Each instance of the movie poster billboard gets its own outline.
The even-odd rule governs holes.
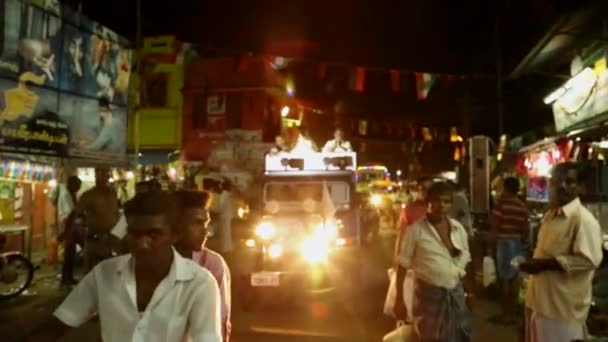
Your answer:
[[[125,40],[110,30],[87,19],[75,11],[59,6],[57,1],[47,0],[30,1],[10,0],[0,0],[0,26],[2,30],[0,44],[0,151],[16,151],[27,153],[100,159],[110,162],[126,159],[126,116],[132,53]],[[110,104],[102,106],[98,105],[100,99]]]
[[[111,105],[108,107],[100,106],[96,99],[62,93],[59,100],[59,111],[61,119],[68,123],[70,128],[69,139],[69,155],[74,157],[88,159],[120,160],[125,157],[127,112],[125,107]]]

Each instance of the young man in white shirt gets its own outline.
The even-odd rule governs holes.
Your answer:
[[[208,213],[209,194],[204,192],[196,191],[179,191],[175,193],[179,207],[178,216],[179,238],[175,244],[176,248],[181,255],[185,257],[193,260],[206,269],[213,275],[218,284],[220,290],[222,325],[222,336],[224,342],[228,342],[230,338],[231,328],[231,276],[229,268],[223,257],[219,254],[205,247],[207,239],[208,227],[210,220],[209,211]]]
[[[602,260],[602,238],[600,225],[592,213],[583,206],[579,198],[579,185],[582,178],[577,163],[563,163],[555,166],[550,181],[550,208],[543,219],[538,235],[538,241],[532,259],[520,264],[519,269],[531,275],[526,292],[526,342],[567,342],[584,339],[584,328],[592,298],[592,280],[595,272]]]
[[[429,187],[427,194],[428,211],[426,215],[407,229],[399,258],[397,284],[403,284],[406,269],[415,273],[415,281],[412,308],[412,320],[417,341],[427,342],[467,342],[471,340],[471,326],[468,308],[466,304],[463,284],[466,266],[471,261],[468,245],[468,235],[463,226],[455,220],[449,217],[453,199],[453,191],[447,183],[437,182]],[[395,317],[405,319],[406,311],[403,304],[403,286],[397,286],[397,300],[395,308]]]
[[[171,247],[175,240],[175,205],[170,196],[160,191],[138,195],[126,204],[125,209],[128,225],[127,244],[131,253],[106,260],[97,265],[75,288],[54,313],[56,319],[39,328],[32,341],[55,341],[64,334],[69,327],[78,327],[97,314],[101,324],[102,341],[165,342],[186,341],[221,342],[219,290],[215,280],[210,273],[191,260],[183,258]]]
[[[340,152],[352,152],[353,149],[350,142],[344,139],[344,133],[341,128],[337,128],[334,132],[334,139],[327,141],[322,150],[322,152],[328,153],[335,152],[333,153]]]

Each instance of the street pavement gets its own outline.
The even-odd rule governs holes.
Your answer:
[[[232,341],[237,342],[311,341],[328,342],[362,342],[381,341],[383,336],[395,325],[389,318],[383,316],[382,310],[387,284],[386,270],[390,263],[394,237],[389,234],[383,234],[382,238],[374,244],[361,249],[358,266],[360,272],[359,281],[345,280],[350,278],[339,277],[333,281],[337,283],[333,291],[312,295],[302,295],[282,301],[272,294],[263,298],[269,298],[249,313],[243,309],[242,282],[235,276],[233,287],[233,330]],[[29,294],[4,303],[0,302],[0,336],[2,341],[17,341],[26,331],[46,320],[67,292],[59,288],[54,269],[46,267],[37,272],[36,281]],[[497,312],[497,306],[488,300],[480,299],[475,304],[473,316],[474,330],[474,341],[510,342],[519,341],[519,328],[498,326],[487,323],[487,318]],[[62,341],[67,342],[85,341],[90,342],[100,341],[98,323],[90,322],[80,328],[72,330]],[[244,250],[239,248],[227,259],[234,274],[239,274],[241,265],[247,262],[248,255]]]

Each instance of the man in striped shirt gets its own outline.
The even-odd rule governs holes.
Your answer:
[[[491,322],[503,324],[515,324],[515,312],[518,288],[517,284],[518,274],[517,270],[512,266],[511,261],[516,257],[524,254],[525,250],[524,243],[527,237],[529,212],[526,206],[517,196],[520,188],[519,179],[512,177],[504,179],[503,188],[503,194],[492,212],[490,222],[491,224],[492,234],[496,241],[496,265],[497,277],[500,282],[502,293],[502,315],[491,318]]]

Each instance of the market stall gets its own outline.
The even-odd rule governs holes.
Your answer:
[[[7,250],[20,250],[30,256],[32,251],[43,249],[52,235],[52,228],[55,224],[55,208],[52,202],[48,199],[47,194],[50,189],[57,185],[57,166],[52,163],[32,162],[25,160],[2,158],[0,162],[0,232],[8,236]]]

